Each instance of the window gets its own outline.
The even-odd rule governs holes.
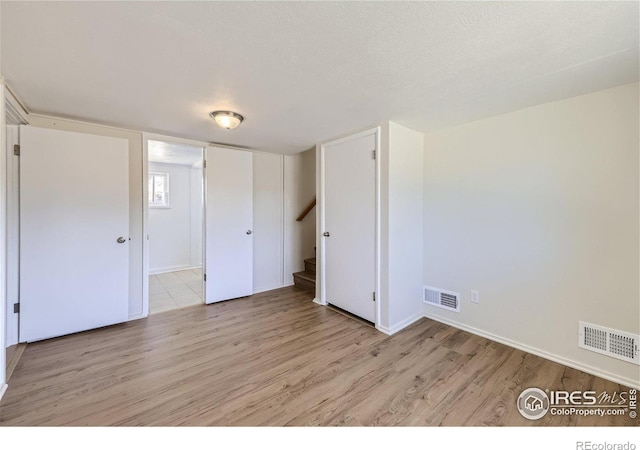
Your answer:
[[[168,173],[163,173],[149,172],[149,206],[156,208],[170,208],[169,199],[169,177]]]

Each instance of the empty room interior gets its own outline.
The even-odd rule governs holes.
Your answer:
[[[636,393],[640,386],[640,221],[639,2],[27,2],[2,0],[0,14],[0,426],[18,426],[638,426]]]

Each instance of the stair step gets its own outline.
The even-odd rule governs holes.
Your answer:
[[[311,273],[315,275],[316,271],[316,257],[304,260],[305,266],[305,271]]]
[[[315,292],[315,273],[312,273],[304,271],[302,272],[294,273],[293,276],[295,285],[306,290],[313,292]]]
[[[297,277],[315,283],[315,274],[305,271],[301,271],[303,272],[298,272],[293,274],[294,278]]]

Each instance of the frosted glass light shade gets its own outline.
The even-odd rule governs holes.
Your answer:
[[[210,113],[210,115],[220,127],[227,129],[233,129],[240,125],[243,120],[243,116],[237,113],[230,111],[215,111]]]

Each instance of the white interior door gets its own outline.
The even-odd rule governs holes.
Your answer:
[[[19,156],[14,155],[13,149],[15,145],[19,145],[19,124],[11,124],[6,127],[7,134],[6,139],[7,156],[6,161],[6,172],[7,180],[6,203],[7,212],[6,221],[6,231],[7,235],[6,248],[6,296],[7,300],[6,310],[7,326],[6,331],[7,347],[17,344],[19,340],[19,314],[14,312],[14,304],[19,302],[19,179]]]
[[[27,342],[54,337],[122,322],[128,320],[128,261],[129,197],[128,142],[122,139],[23,126],[21,130],[20,181],[20,341]]]
[[[372,134],[324,146],[324,230],[322,230],[324,247],[324,273],[325,301],[369,321],[374,322],[376,317],[373,296],[375,289],[375,180],[376,182],[374,151],[376,147],[376,136]]]
[[[252,152],[213,147],[208,147],[206,159],[206,189],[205,282],[206,304],[251,295],[253,291],[253,158]]]

